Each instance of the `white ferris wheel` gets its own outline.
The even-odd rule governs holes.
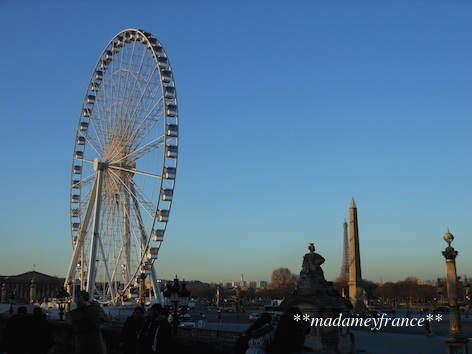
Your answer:
[[[176,174],[178,146],[178,116],[176,92],[172,70],[167,56],[160,42],[150,33],[136,29],[126,29],[114,36],[100,55],[87,88],[80,114],[74,147],[71,180],[70,212],[73,252],[65,284],[85,290],[101,303],[120,304],[124,300],[135,297],[139,280],[149,277],[151,299],[162,302],[154,265],[164,237],[172,202]]]

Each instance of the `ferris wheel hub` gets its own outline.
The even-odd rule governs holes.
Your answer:
[[[94,171],[98,171],[99,170],[103,171],[107,165],[108,163],[108,161],[102,162],[97,159],[99,158],[95,158],[93,164]]]
[[[93,165],[94,171],[100,170],[99,169],[100,165],[100,161],[99,163],[98,158],[95,158],[94,161]]]

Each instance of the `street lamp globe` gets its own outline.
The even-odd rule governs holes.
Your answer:
[[[454,239],[454,237],[449,231],[449,229],[446,234],[443,237],[443,238],[448,244],[449,247],[450,245]]]

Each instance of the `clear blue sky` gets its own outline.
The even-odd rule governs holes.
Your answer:
[[[472,2],[463,0],[449,1],[327,1],[10,1],[0,1],[0,26],[3,44],[0,53],[0,113],[3,130],[1,147],[0,266],[1,275],[17,274],[34,269],[47,274],[65,276],[72,250],[69,229],[69,181],[74,138],[83,96],[98,56],[111,38],[124,28],[141,28],[154,34],[163,44],[172,63],[179,97],[180,133],[179,167],[172,212],[157,269],[158,277],[175,276],[206,281],[237,281],[243,273],[245,280],[269,280],[273,269],[287,267],[297,274],[310,241],[327,260],[324,269],[327,280],[335,280],[341,267],[343,228],[352,196],[358,207],[363,277],[374,281],[401,280],[409,276],[430,280],[445,274],[442,252],[446,245],[442,238],[448,227],[456,238],[453,244],[459,252],[457,273],[472,275],[472,163],[472,94]]]

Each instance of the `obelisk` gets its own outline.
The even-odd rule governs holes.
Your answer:
[[[349,298],[355,310],[356,309],[363,309],[365,308],[362,284],[361,267],[360,261],[359,240],[358,228],[357,207],[353,197],[351,203],[349,210],[349,259],[350,257],[349,266],[349,280],[348,284],[349,290]]]
[[[348,225],[346,221],[346,219],[343,224],[344,235],[343,236],[343,256],[339,279],[344,282],[347,282],[349,279],[349,261],[350,263],[349,254],[349,246]]]

